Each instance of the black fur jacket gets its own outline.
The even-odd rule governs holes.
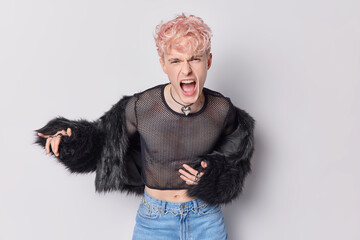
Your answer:
[[[110,110],[97,120],[92,122],[82,119],[74,121],[61,117],[54,118],[43,127],[35,131],[48,135],[64,129],[71,128],[73,134],[69,137],[63,136],[60,143],[58,157],[51,153],[55,157],[72,173],[87,173],[96,171],[95,186],[96,192],[107,192],[116,190],[137,195],[144,195],[144,184],[141,178],[141,155],[140,142],[138,133],[129,139],[126,134],[125,115],[125,107],[131,96],[123,96]],[[188,196],[196,197],[210,204],[228,204],[241,193],[245,177],[250,171],[250,160],[254,151],[254,141],[253,132],[256,121],[245,111],[235,107],[237,111],[237,127],[232,133],[219,139],[214,149],[208,154],[199,156],[197,165],[191,166],[204,172],[197,185],[191,185],[187,192]],[[35,143],[45,147],[46,139],[36,135]],[[201,169],[200,163],[203,159],[207,164],[206,169]]]

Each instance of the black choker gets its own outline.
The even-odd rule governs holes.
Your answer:
[[[186,105],[182,104],[175,100],[172,94],[171,90],[172,86],[170,88],[170,94],[173,100],[177,103],[183,106],[181,109],[183,113],[187,116],[189,114],[191,110],[190,106],[195,103],[192,103],[188,105]]]

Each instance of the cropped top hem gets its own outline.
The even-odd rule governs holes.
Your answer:
[[[188,188],[163,188],[150,186],[147,184],[144,185],[148,187],[148,188],[160,190],[188,190]]]

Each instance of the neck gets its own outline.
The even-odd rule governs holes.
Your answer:
[[[183,105],[192,107],[191,108],[191,113],[194,113],[200,110],[202,107],[203,106],[205,97],[204,96],[203,92],[202,90],[196,101],[197,102],[191,103],[185,104],[185,103],[181,101],[181,100],[177,94],[173,87],[171,87],[171,83],[164,87],[166,88],[164,90],[165,99],[167,103],[173,110],[177,112],[182,113],[181,109],[183,106]],[[173,98],[172,99],[171,94],[172,93]],[[175,99],[176,101],[173,100]],[[171,88],[171,92],[170,91]]]

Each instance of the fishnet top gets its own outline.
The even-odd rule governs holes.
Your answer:
[[[127,133],[129,137],[138,132],[140,136],[142,167],[142,179],[145,185],[150,188],[159,189],[186,189],[189,187],[180,176],[179,170],[184,162],[190,165],[197,156],[211,152],[214,146],[221,135],[230,133],[235,128],[236,111],[229,98],[225,97],[221,94],[207,88],[203,88],[205,99],[203,107],[198,112],[190,113],[186,116],[173,110],[167,105],[164,95],[164,89],[167,83],[158,85],[139,93],[134,94],[129,101],[126,107],[126,117]]]

